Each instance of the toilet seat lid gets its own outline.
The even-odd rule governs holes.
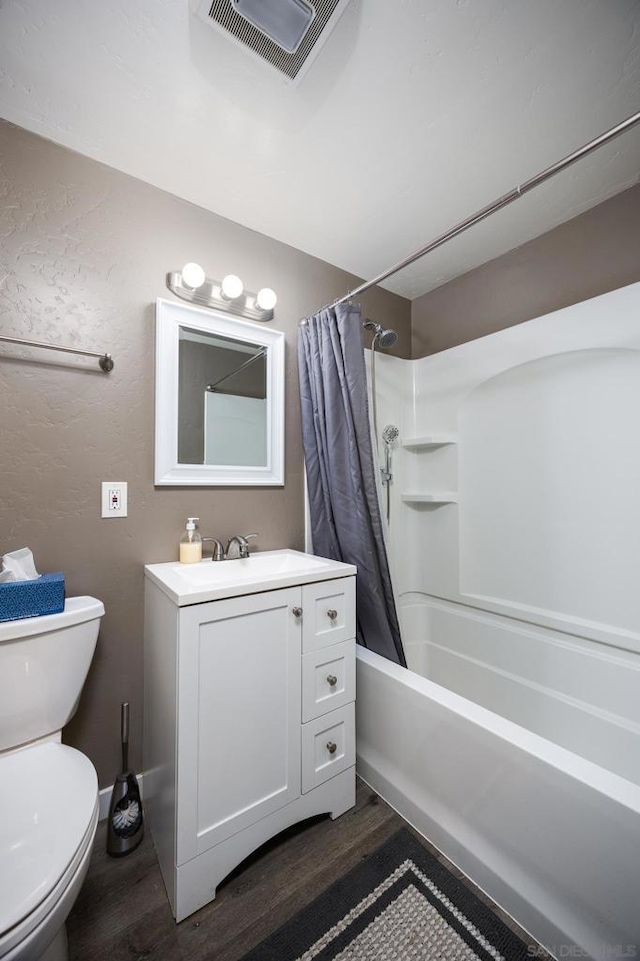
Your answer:
[[[0,935],[25,918],[47,897],[66,871],[83,841],[93,818],[98,794],[97,775],[89,759],[74,749],[58,743],[47,743],[0,757]]]

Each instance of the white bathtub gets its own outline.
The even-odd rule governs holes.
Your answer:
[[[359,775],[527,930],[559,958],[591,957],[599,961],[640,957],[640,787],[623,778],[365,649],[358,648],[357,742]]]

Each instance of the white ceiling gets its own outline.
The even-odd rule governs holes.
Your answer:
[[[304,80],[295,88],[191,13],[185,0],[0,0],[0,115],[28,129],[365,278],[371,278],[477,210],[640,109],[640,0],[352,0]],[[640,128],[636,128],[508,208],[384,284],[410,299],[520,244],[639,181]]]

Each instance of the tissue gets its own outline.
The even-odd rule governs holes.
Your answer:
[[[0,582],[13,582],[31,580],[41,577],[36,569],[32,551],[26,547],[7,553],[2,558],[2,569],[0,572]]]
[[[0,622],[58,613],[64,610],[65,602],[65,578],[62,572],[40,575],[36,569],[32,553],[27,547],[5,554],[2,558],[2,571],[0,571]]]

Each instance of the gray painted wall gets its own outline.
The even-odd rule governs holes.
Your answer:
[[[141,768],[143,564],[176,559],[178,541],[188,515],[200,516],[202,532],[225,538],[236,532],[259,531],[259,549],[303,548],[303,470],[295,347],[298,320],[357,285],[360,279],[15,127],[0,122],[0,167],[2,263],[0,290],[0,331],[5,334],[113,353],[116,368],[107,377],[91,361],[0,344],[0,554],[26,545],[32,548],[40,572],[64,570],[68,595],[93,594],[107,607],[94,660],[77,714],[65,732],[65,740],[86,753],[96,763],[102,787],[111,784],[119,766],[119,707],[122,700],[132,701],[132,765]],[[280,489],[153,488],[154,376],[154,305],[157,297],[173,297],[165,288],[165,275],[191,259],[201,263],[213,278],[239,273],[250,291],[271,285],[280,297],[273,326],[286,332],[286,485]],[[363,299],[364,314],[400,330],[399,354],[410,356],[410,302],[380,290]],[[100,518],[100,485],[102,480],[126,480],[129,485],[129,515],[125,520]]]
[[[621,193],[557,228],[415,300],[412,305],[413,358],[425,356],[545,314],[640,280],[640,184]]]

